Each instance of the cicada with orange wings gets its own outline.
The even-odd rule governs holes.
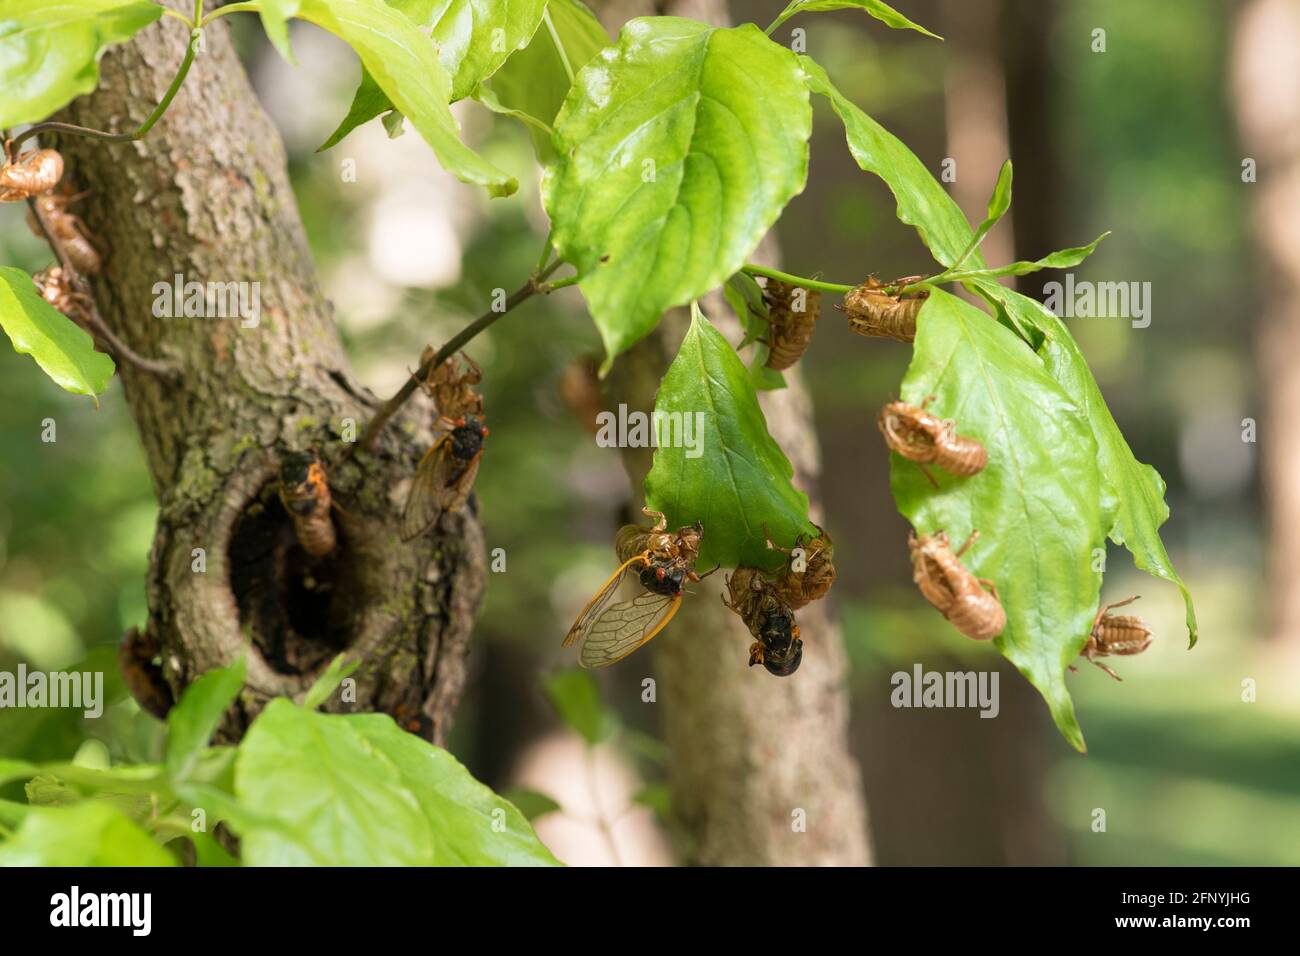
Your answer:
[[[622,563],[584,608],[565,637],[562,646],[568,647],[582,639],[579,662],[583,667],[600,667],[615,663],[647,643],[667,625],[680,607],[686,583],[702,580],[694,569],[703,532],[699,523],[668,533],[664,514],[643,509],[643,513],[657,521],[651,529],[635,525],[623,526],[616,539],[616,551]],[[615,601],[623,585],[634,580],[639,592],[627,600]]]
[[[279,493],[282,502],[291,519],[300,545],[310,556],[321,557],[330,554],[336,546],[337,538],[331,515],[332,500],[326,472],[315,451],[285,453],[281,460]]]
[[[61,155],[53,149],[42,149],[27,152],[0,166],[0,202],[11,202],[22,201],[53,189],[63,176],[64,164]]]
[[[455,512],[464,506],[470,496],[483,452],[484,440],[490,433],[480,417],[468,415],[454,421],[440,418],[438,427],[445,432],[426,453],[420,461],[403,511],[400,532],[403,541],[412,540],[431,528],[443,513]]]

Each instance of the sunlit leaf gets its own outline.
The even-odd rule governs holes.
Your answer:
[[[878,0],[792,0],[768,30],[769,34],[798,13],[832,11],[846,9],[860,9],[891,28],[900,29],[910,29],[937,39],[942,38],[907,18],[890,6]]]
[[[0,322],[17,352],[31,355],[52,380],[67,391],[94,397],[106,390],[115,368],[111,358],[95,350],[92,337],[43,299],[29,274],[17,268],[0,266]]]
[[[104,802],[86,801],[67,807],[33,807],[27,812],[14,836],[0,845],[0,866],[13,867],[86,866],[174,866],[174,859],[133,821],[114,806]]]
[[[698,565],[702,567],[749,565],[771,567],[779,563],[780,555],[766,547],[764,527],[777,543],[789,548],[800,534],[816,535],[808,516],[808,496],[792,485],[793,467],[767,429],[750,375],[733,349],[696,307],[693,311],[691,326],[659,389],[654,414],[703,426],[690,448],[685,441],[665,441],[663,433],[645,484],[647,507],[664,512],[672,529],[701,520],[704,529]]]
[[[553,224],[552,240],[561,257],[577,267],[582,291],[608,351],[604,367],[654,328],[665,308],[684,304],[723,284],[740,267],[791,198],[802,190],[806,176],[811,110],[796,57],[750,25],[722,30],[681,18],[657,17],[629,21],[617,40],[582,69],[556,121],[554,143],[559,157],[543,178],[543,196]]]

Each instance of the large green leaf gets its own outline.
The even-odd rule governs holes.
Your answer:
[[[67,866],[172,866],[176,861],[132,820],[108,802],[88,801],[60,808],[30,807],[14,837],[0,845],[0,866],[30,867]]]
[[[778,543],[789,548],[800,534],[816,535],[808,519],[808,497],[792,485],[793,467],[767,429],[751,376],[725,339],[694,306],[691,326],[660,387],[654,414],[690,416],[703,422],[695,437],[700,455],[683,445],[658,447],[645,486],[647,507],[664,512],[671,529],[702,520],[704,531],[698,565],[702,567],[747,565],[773,567],[781,556],[765,546],[764,526]]]
[[[1197,627],[1190,593],[1172,566],[1157,530],[1169,515],[1164,499],[1165,484],[1155,469],[1136,460],[1113,419],[1079,347],[1063,323],[1045,307],[989,279],[975,279],[970,285],[991,301],[1000,304],[1013,327],[1036,347],[1048,370],[1086,415],[1094,436],[1106,485],[1102,496],[1119,501],[1114,510],[1114,524],[1106,529],[1110,537],[1130,550],[1138,567],[1179,587],[1184,597],[1190,641],[1196,643]],[[884,180],[896,198],[898,219],[915,227],[936,260],[945,266],[953,265],[974,235],[959,207],[921,162],[905,145],[836,91],[821,66],[806,56],[801,61],[812,90],[827,97],[843,122],[850,151],[861,167]],[[977,250],[967,260],[965,269],[987,268]]]
[[[223,810],[240,834],[244,862],[253,865],[437,865],[554,864],[554,860],[515,808],[477,781],[449,754],[400,729],[386,715],[326,715],[276,698],[255,720],[238,751],[235,787],[240,807]]]
[[[558,253],[577,268],[582,290],[607,348],[606,370],[613,358],[650,332],[665,309],[688,302],[719,286],[739,268],[790,199],[802,190],[806,177],[811,109],[796,57],[750,25],[722,30],[681,18],[655,17],[632,20],[623,29],[616,44],[599,53],[579,74],[556,121],[554,142],[559,158],[543,178],[543,193]]]
[[[287,21],[298,13],[300,6],[300,0],[260,0],[259,14],[264,30],[272,44],[288,63],[295,63],[289,39]]]
[[[517,181],[474,152],[460,140],[458,127],[449,107],[452,79],[439,58],[430,39],[403,13],[379,0],[302,0],[297,15],[335,34],[354,48],[366,70],[391,103],[410,119],[411,123],[432,148],[443,166],[461,181],[485,186],[493,196],[509,195],[517,189]]]
[[[1088,635],[1100,593],[1101,575],[1092,570],[1092,550],[1103,546],[1111,515],[1102,515],[1102,491],[1095,439],[1081,411],[1034,354],[1011,331],[961,299],[936,288],[920,311],[913,358],[901,387],[902,400],[920,405],[930,395],[933,413],[956,421],[960,433],[981,440],[988,452],[988,466],[972,478],[941,477],[938,491],[914,463],[893,455],[890,482],[900,511],[921,535],[946,530],[955,548],[975,529],[982,535],[962,560],[978,576],[996,583],[1008,622],[996,645],[1042,693],[1061,732],[1081,751],[1084,743],[1064,680],[1065,668],[1075,661]]]
[[[516,51],[529,42],[541,21],[547,0],[387,0],[387,5],[403,14],[417,27],[431,31],[440,62],[451,80],[448,101],[456,101],[469,95]],[[394,108],[395,101],[364,69],[361,81],[348,115],[320,149],[329,149],[358,126]]]
[[[39,293],[30,275],[20,269],[0,265],[0,322],[17,352],[31,355],[50,378],[67,391],[95,397],[106,389],[115,367],[111,358],[95,350],[91,336],[46,302]]]
[[[1037,349],[1047,368],[1085,412],[1097,442],[1100,467],[1117,501],[1114,524],[1108,529],[1110,539],[1130,550],[1139,569],[1177,585],[1184,600],[1190,647],[1197,643],[1198,629],[1191,593],[1174,568],[1158,531],[1170,513],[1164,499],[1166,484],[1156,469],[1137,460],[1118,427],[1076,341],[1059,318],[1039,302],[992,281],[982,280],[973,283],[980,293],[1004,308],[1010,321],[1019,328],[1037,330],[1042,337]]]
[[[0,128],[43,120],[77,96],[91,91],[98,85],[100,57],[109,46],[124,41],[162,16],[162,6],[139,0],[0,0]]]
[[[164,763],[170,778],[176,782],[185,781],[193,772],[226,711],[235,700],[244,684],[246,673],[245,659],[241,657],[236,663],[228,667],[209,670],[186,689],[180,700],[167,715],[168,733]]]
[[[542,26],[537,30],[527,47],[511,56],[489,81],[490,90],[480,90],[479,95],[488,106],[520,114],[550,126],[554,122],[578,72],[602,49],[611,43],[608,34],[593,14],[579,0],[550,0]],[[533,128],[534,145],[542,162],[550,162],[556,157],[550,134]]]
[[[876,19],[894,29],[911,29],[937,39],[942,38],[912,21],[890,6],[878,0],[792,0],[768,29],[769,34],[786,21],[799,13],[831,11],[846,9],[861,9]]]

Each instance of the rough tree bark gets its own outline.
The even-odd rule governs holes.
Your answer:
[[[172,382],[119,362],[119,370],[161,507],[148,572],[149,635],[160,643],[164,678],[176,693],[208,669],[230,663],[248,643],[248,688],[222,728],[227,737],[237,736],[271,696],[300,694],[340,650],[361,661],[355,703],[330,702],[326,709],[384,710],[440,741],[463,684],[468,636],[483,584],[483,541],[474,515],[444,516],[435,532],[409,546],[400,546],[396,529],[404,483],[429,440],[433,412],[419,395],[370,453],[362,452],[330,472],[339,545],[330,556],[314,561],[298,546],[275,489],[278,462],[286,451],[315,448],[326,462],[336,461],[379,403],[354,380],[317,279],[288,179],[282,141],[257,102],[222,21],[206,29],[206,42],[182,90],[160,123],[140,142],[116,146],[65,135],[57,140],[76,188],[90,191],[76,208],[108,251],[92,291],[103,317],[131,349],[145,356],[169,355],[183,372]],[[185,51],[186,28],[165,18],[104,57],[100,89],[72,104],[61,119],[98,128],[132,129],[144,119],[163,95]],[[234,318],[157,318],[155,284],[186,281],[258,283],[262,315],[254,328]],[[199,548],[207,569],[195,571]]]
[[[828,601],[817,602],[797,612],[806,647],[800,671],[784,679],[745,665],[751,637],[737,617],[721,605],[721,574],[696,587],[669,632],[656,642],[661,675],[659,685],[670,758],[672,805],[684,861],[703,865],[866,865],[870,859],[860,773],[848,746],[848,693],[845,685],[846,657],[838,625]],[[809,397],[797,371],[786,373],[790,388],[760,396],[770,431],[794,464],[796,484],[811,495],[814,521],[821,521],[816,489],[820,460]],[[647,413],[653,409],[655,391],[686,330],[680,309],[666,318],[656,333],[618,360],[608,382],[611,399]],[[726,6],[721,0],[683,0],[653,3],[643,0],[613,0],[596,6],[611,33],[630,17],[653,14],[688,16],[716,24],[726,23]],[[652,459],[646,450],[628,449],[624,460],[634,488],[641,488]],[[740,337],[719,299],[705,304],[709,315],[734,344]],[[804,811],[807,832],[795,831],[795,812]],[[776,245],[769,244],[760,258],[772,263]]]

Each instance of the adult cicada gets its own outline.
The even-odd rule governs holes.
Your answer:
[[[624,526],[616,536],[615,548],[621,565],[585,606],[564,638],[562,646],[567,647],[582,639],[579,662],[584,667],[608,666],[627,656],[649,641],[667,625],[680,607],[686,583],[702,580],[694,569],[703,532],[700,522],[668,533],[666,518],[662,513],[643,508],[643,513],[656,522],[651,528],[635,525]],[[616,598],[625,582],[634,583],[637,591],[631,598],[616,602]]]
[[[723,603],[740,617],[756,641],[749,648],[749,666],[760,664],[774,676],[790,676],[801,664],[803,641],[791,607],[782,596],[780,588],[758,568],[742,565],[726,580],[727,594],[723,596]]]
[[[403,541],[411,540],[428,530],[443,513],[456,511],[465,505],[471,493],[489,431],[483,423],[483,400],[474,388],[482,379],[482,372],[472,360],[462,355],[464,367],[460,366],[454,355],[430,371],[421,386],[433,400],[439,412],[437,427],[441,434],[420,461],[403,511],[400,532]],[[422,355],[421,366],[427,364],[437,353],[429,346]]]

